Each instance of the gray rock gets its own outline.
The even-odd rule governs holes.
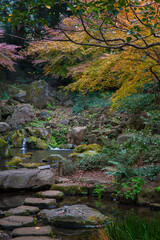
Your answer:
[[[42,236],[27,236],[25,237],[17,237],[13,239],[16,240],[59,240],[56,238],[52,238],[54,237],[50,238],[52,237]]]
[[[39,210],[39,208],[31,206],[27,206],[23,205],[16,208],[13,208],[5,212],[5,215],[23,215],[21,216],[32,214],[36,214]]]
[[[82,227],[90,225],[91,226],[96,225],[103,224],[107,217],[102,214],[97,210],[87,207],[89,206],[83,205],[74,205],[72,206],[65,206],[57,209],[47,210],[45,209],[40,211],[39,216],[44,219],[48,220],[48,222],[54,222],[52,223],[59,226],[72,227]]]
[[[34,225],[35,222],[33,217],[27,216],[11,216],[7,217],[0,219],[0,226],[3,228],[13,228],[25,226],[29,226]]]
[[[83,127],[75,127],[71,129],[68,133],[68,139],[69,143],[75,144],[77,145],[81,144],[81,143],[83,140],[85,136],[87,131],[87,127],[85,126]]]
[[[11,196],[7,196],[7,194],[3,195],[5,194],[2,195],[1,193],[0,202],[0,209],[4,209],[8,208],[6,209],[10,208],[14,208],[23,204],[24,202],[25,197],[21,195]]]
[[[0,133],[5,132],[8,130],[9,130],[10,126],[6,123],[4,122],[0,122]]]
[[[24,104],[20,106],[16,106],[14,112],[13,111],[12,117],[8,117],[6,121],[6,123],[8,123],[12,128],[16,128],[20,125],[22,125],[26,124],[34,119],[34,114],[33,107],[29,104]]]
[[[36,112],[36,115],[39,121],[44,121],[51,117],[52,116],[49,112],[43,111],[39,112]]]
[[[25,168],[21,169],[9,170],[4,171],[0,171],[0,189],[6,190],[13,189],[17,190],[24,189],[34,188],[34,189],[46,186],[51,186],[55,181],[55,177],[53,173],[50,169],[41,170],[37,169],[26,169]]]
[[[26,97],[26,93],[24,90],[24,92],[16,94],[17,95],[13,96],[13,99],[21,103],[26,103],[27,101]]]
[[[133,134],[125,134],[118,136],[117,141],[119,144],[120,144],[130,139],[134,138],[135,135]]]
[[[47,191],[39,192],[35,195],[38,197],[47,198],[62,199],[63,199],[64,195],[63,192],[56,190],[49,190]]]
[[[44,226],[40,227],[32,227],[18,228],[13,230],[12,235],[13,237],[28,236],[50,236],[51,234],[52,229],[51,228],[50,226]]]
[[[55,207],[56,205],[56,199],[52,199],[36,198],[26,198],[24,202],[24,204],[38,207],[42,209],[44,208],[48,208]]]
[[[9,235],[2,231],[0,231],[0,239],[3,240],[10,240],[11,238]]]

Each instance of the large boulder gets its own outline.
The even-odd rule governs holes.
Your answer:
[[[0,189],[4,190],[8,190],[12,189],[13,190],[32,189],[40,188],[53,185],[55,182],[55,177],[53,173],[50,169],[38,170],[40,169],[26,169],[24,168],[22,169],[8,170],[4,171],[0,171]]]
[[[4,122],[0,122],[0,133],[3,133],[7,131],[8,129],[9,131],[10,126],[6,123]]]
[[[57,209],[47,210],[41,210],[39,214],[41,218],[45,219],[49,222],[53,222],[54,224],[55,225],[69,227],[75,227],[94,226],[99,225],[104,223],[107,218],[107,217],[102,214],[97,210],[91,208],[85,205],[73,205],[71,206],[65,206]]]
[[[85,136],[87,131],[87,127],[85,126],[83,127],[73,127],[68,133],[68,139],[69,143],[75,144],[77,145],[81,144]]]
[[[16,106],[12,115],[12,116],[7,118],[6,123],[7,123],[13,128],[18,128],[20,124],[21,125],[22,125],[26,124],[34,119],[34,114],[33,107],[29,104],[23,104],[19,106]]]
[[[47,104],[49,100],[50,97],[49,92],[49,88],[48,83],[42,80],[38,80],[40,81],[35,81],[32,83],[30,85],[27,90],[26,95],[27,100],[37,108],[44,108]]]
[[[150,205],[154,203],[160,203],[160,192],[156,190],[160,185],[160,174],[158,174],[155,181],[148,182],[144,184],[140,192],[137,197],[137,203],[140,205]]]
[[[13,95],[13,99],[21,103],[26,103],[27,101],[26,96],[26,92],[25,91],[21,91],[21,92],[17,94],[14,96]]]
[[[6,104],[4,105],[3,105],[0,107],[1,113],[2,118],[5,119],[12,114],[14,110],[14,106],[11,106],[7,104]]]

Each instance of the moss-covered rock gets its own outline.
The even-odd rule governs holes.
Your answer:
[[[27,143],[27,147],[33,149],[40,149],[44,150],[48,149],[48,145],[42,140],[40,138],[32,137],[34,136],[30,137]]]
[[[29,85],[29,86],[27,90],[26,97],[29,102],[34,105],[34,107],[38,108],[42,108],[46,106],[48,102],[49,98],[49,88],[48,83],[42,80],[38,80],[40,81],[35,81]]]
[[[45,209],[40,211],[39,215],[44,219],[52,223],[54,219],[54,224],[63,227],[61,226],[70,227],[76,227],[93,226],[100,225],[104,223],[107,219],[107,217],[100,213],[98,210],[87,207],[89,206],[81,205],[74,205],[70,206],[65,206],[57,209],[47,210]]]
[[[91,151],[89,150],[99,152],[101,150],[101,146],[99,144],[93,143],[95,144],[91,144],[87,145],[88,144],[79,145],[76,147],[74,151],[77,153],[83,153],[81,152]]]
[[[160,184],[157,182],[149,182],[145,184],[142,188],[139,194],[138,193],[137,202],[140,205],[149,205],[153,203],[159,203],[160,201],[160,192],[157,191],[156,188],[159,187]]]
[[[11,137],[11,141],[12,145],[14,148],[18,148],[22,147],[23,140],[25,136],[24,132],[19,130],[15,132]]]
[[[88,150],[90,151],[86,151],[82,153],[76,153],[78,152],[72,153],[68,156],[72,161],[77,161],[79,159],[86,157],[92,156],[98,153],[95,151]]]
[[[24,160],[20,157],[17,157],[17,156],[13,158],[9,161],[7,163],[8,166],[16,166],[20,165],[23,161]]]
[[[72,195],[70,196],[81,195],[88,194],[89,188],[86,186],[79,186],[78,184],[68,183],[64,183],[60,184],[52,185],[51,190],[58,190],[62,192],[66,195]]]
[[[12,154],[10,148],[8,147],[8,143],[4,140],[1,138],[0,139],[0,157],[12,157]]]
[[[56,162],[65,160],[66,159],[59,154],[50,154],[52,155],[48,156],[41,160],[43,162],[51,162],[54,161],[52,162],[56,161]]]
[[[20,166],[24,168],[32,168],[30,169],[34,168],[38,168],[40,166],[45,166],[45,164],[43,163],[22,163],[24,162],[20,163]]]

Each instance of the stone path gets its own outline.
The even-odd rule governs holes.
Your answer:
[[[45,208],[49,208],[57,206],[56,205],[56,199],[52,199],[36,198],[26,198],[24,202],[25,205],[35,206],[41,208],[41,209]]]
[[[47,198],[62,199],[63,199],[64,195],[64,193],[60,191],[56,190],[49,190],[47,191],[39,192],[35,195],[38,197]]]
[[[18,228],[13,230],[12,235],[13,237],[28,236],[50,236],[51,234],[52,229],[51,228],[50,226],[44,226],[40,227],[32,227]]]
[[[7,217],[0,219],[0,226],[3,228],[13,228],[27,226],[36,224],[35,223],[35,221],[33,217],[27,216],[11,216]]]
[[[30,215],[30,214],[32,215],[38,213],[39,209],[39,208],[31,206],[27,206],[23,205],[21,206],[20,206],[16,208],[12,208],[4,213],[6,214],[4,215]]]

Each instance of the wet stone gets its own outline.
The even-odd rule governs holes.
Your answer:
[[[53,238],[45,236],[28,236],[24,237],[20,237],[12,238],[15,240],[59,240],[57,238]]]
[[[63,199],[64,195],[64,193],[60,191],[56,190],[49,190],[47,191],[39,192],[35,195],[37,195],[37,197],[47,198],[62,199]]]
[[[28,236],[50,236],[51,234],[52,229],[51,228],[50,226],[44,226],[40,227],[32,227],[18,228],[13,230],[12,235],[13,237]]]
[[[65,228],[78,227],[85,227],[101,225],[107,220],[107,217],[99,212],[99,211],[89,207],[85,205],[74,205],[70,206],[63,206],[63,207],[50,210],[45,209],[40,211],[39,214],[40,218],[52,223],[52,221],[54,225],[61,226],[61,227],[65,226]]]
[[[8,217],[7,217],[0,219],[0,226],[3,228],[15,228],[19,227],[28,226],[34,225],[34,218],[29,216],[10,216]]]
[[[10,240],[11,238],[9,235],[2,231],[0,231],[0,239],[3,240]]]
[[[160,210],[160,204],[158,203],[153,203],[149,205],[151,206],[150,207],[151,209]]]
[[[9,210],[6,212],[5,211],[5,215],[27,215],[34,214],[38,213],[39,209],[40,208],[36,207],[23,205],[16,208],[13,208]]]
[[[39,209],[47,208],[51,208],[56,206],[56,199],[51,199],[35,198],[26,198],[24,202],[25,205],[35,206],[41,208]]]

